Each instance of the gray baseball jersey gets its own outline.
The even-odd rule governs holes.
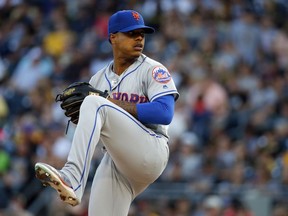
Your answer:
[[[175,85],[171,76],[167,69],[160,63],[142,54],[135,63],[130,66],[126,71],[119,76],[113,72],[113,61],[108,66],[97,73],[91,78],[90,83],[91,85],[100,90],[107,90],[111,92],[110,94],[112,98],[119,100],[140,103],[152,101],[161,96],[169,94],[174,94],[176,100],[178,97],[178,93],[176,89]],[[168,137],[168,126],[164,125],[151,125],[145,125],[150,128],[156,132]]]
[[[89,204],[89,216],[127,216],[132,200],[158,178],[166,167],[169,156],[167,126],[161,125],[144,125],[123,109],[106,99],[95,95],[91,95],[86,97],[81,106],[79,122],[76,128],[67,162],[61,171],[68,177],[77,196],[81,200],[84,192],[90,168],[90,164],[93,157],[96,145],[101,141],[105,147],[106,151],[102,160],[96,171],[91,188]],[[161,64],[142,54],[136,62],[129,67],[122,75],[118,76],[112,71],[113,61],[105,68],[96,73],[90,80],[91,85],[100,90],[108,90],[113,98],[125,101],[140,103],[152,101],[161,96],[169,94],[174,94],[177,99],[178,93],[172,78],[167,69]]]

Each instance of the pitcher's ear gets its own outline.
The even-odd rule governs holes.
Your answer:
[[[115,39],[116,35],[115,33],[111,33],[109,36],[109,41],[111,44],[114,39]]]

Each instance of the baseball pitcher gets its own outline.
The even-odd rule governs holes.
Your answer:
[[[143,54],[145,35],[155,32],[154,28],[145,25],[143,18],[139,13],[133,10],[125,10],[117,12],[110,17],[108,26],[109,38],[113,52],[113,61],[93,76],[88,83],[82,82],[74,83],[67,87],[56,99],[60,104],[66,115],[71,121],[77,125],[68,157],[64,167],[58,170],[47,164],[39,162],[35,164],[36,177],[46,185],[50,186],[56,190],[63,201],[73,206],[80,203],[86,186],[90,165],[95,148],[99,142],[103,143],[105,150],[104,156],[96,171],[91,188],[89,203],[89,216],[126,216],[133,199],[142,192],[159,177],[165,168],[169,157],[168,136],[167,131],[174,114],[174,104],[179,96],[171,75],[165,66]]]

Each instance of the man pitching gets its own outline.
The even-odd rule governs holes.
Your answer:
[[[92,184],[89,202],[89,216],[127,216],[132,200],[142,192],[161,175],[166,166],[169,156],[168,142],[169,138],[167,131],[174,114],[174,104],[178,97],[178,93],[172,78],[165,66],[143,54],[145,35],[155,32],[153,28],[145,25],[143,18],[138,12],[131,10],[125,10],[117,12],[110,17],[108,26],[109,38],[113,51],[113,61],[93,76],[89,83],[96,89],[102,91],[108,90],[109,97],[103,97],[93,94],[86,96],[81,104],[79,114],[74,119],[77,124],[70,151],[65,165],[61,170],[57,170],[51,166],[40,162],[35,164],[36,177],[41,180],[44,184],[49,185],[55,189],[63,201],[74,206],[80,203],[84,192],[90,168],[90,164],[95,148],[99,141],[104,145],[106,151],[100,164],[96,171]],[[74,113],[74,110],[69,108],[68,113]],[[68,93],[77,91],[77,87]],[[66,105],[61,108],[66,109]]]

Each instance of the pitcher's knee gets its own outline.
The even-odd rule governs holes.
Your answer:
[[[91,108],[90,106],[95,106],[99,105],[97,106],[104,104],[107,100],[104,98],[100,96],[92,95],[87,95],[82,104],[82,106],[87,106]]]

